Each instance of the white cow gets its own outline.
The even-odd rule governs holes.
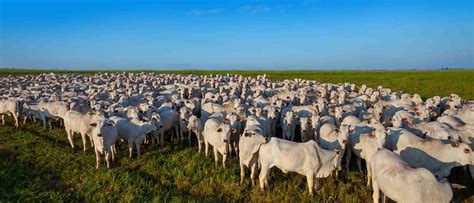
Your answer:
[[[394,128],[389,128],[385,146],[389,149],[400,155],[403,160],[407,162],[413,167],[417,168],[422,167],[441,177],[445,177],[449,175],[453,167],[471,164],[473,164],[474,156],[470,147],[464,143],[459,143],[445,144],[440,140],[432,139],[434,140],[427,140],[420,138],[417,136],[404,129]]]
[[[202,152],[201,151],[201,147],[204,142],[204,138],[202,134],[203,132],[204,126],[201,121],[197,116],[194,115],[190,117],[189,120],[187,128],[189,132],[189,133],[194,132],[196,136],[198,144],[198,153]]]
[[[245,169],[250,167],[251,171],[251,175],[252,185],[256,184],[255,183],[255,174],[257,166],[258,160],[258,153],[261,145],[267,142],[269,138],[265,138],[261,133],[261,128],[257,125],[247,125],[239,141],[239,160],[241,180],[241,184],[243,183],[245,175]]]
[[[173,109],[167,106],[163,106],[158,109],[158,113],[160,118],[160,123],[162,127],[162,128],[159,129],[160,133],[160,143],[164,145],[164,140],[165,132],[170,131],[172,135],[172,139],[175,138],[177,139],[175,140],[179,140],[178,135],[179,137],[179,129],[178,122],[179,116],[176,110]]]
[[[39,109],[37,105],[29,105],[25,103],[23,106],[22,114],[24,115],[24,119],[23,124],[26,124],[27,118],[31,116],[34,119],[39,119],[42,121],[44,130],[45,129],[47,129],[47,126],[48,117],[52,117],[43,109]],[[49,127],[51,130],[51,122],[48,122],[49,123]]]
[[[292,140],[294,140],[296,127],[296,118],[293,111],[286,111],[283,118],[282,119],[282,126],[283,136],[281,136],[285,139]]]
[[[335,125],[331,124],[325,124],[320,128],[320,132],[317,140],[319,144],[322,148],[330,150],[339,149],[345,149],[347,142],[347,141],[349,134],[354,132],[353,128],[350,126],[343,125],[338,128]]]
[[[239,104],[236,102],[232,100],[228,102],[223,104],[223,105],[212,103],[206,103],[202,105],[201,110],[201,118],[202,122],[206,122],[206,121],[211,114],[218,112],[223,112],[230,113],[235,112]]]
[[[103,115],[99,113],[95,113],[89,112],[84,114],[73,110],[68,110],[63,117],[64,121],[64,125],[68,138],[72,148],[74,148],[73,138],[73,134],[77,132],[81,135],[82,140],[83,144],[83,149],[85,152],[87,148],[86,141],[86,136],[88,135],[90,136],[92,126],[91,128],[90,124],[96,122],[97,120],[104,119]],[[91,140],[91,145],[93,145],[92,138]]]
[[[111,160],[115,162],[115,144],[118,137],[118,133],[117,128],[112,120],[106,119],[104,120],[100,120],[95,123],[90,123],[93,128],[91,133],[92,139],[94,143],[94,149],[96,157],[96,168],[99,168],[100,158],[100,154],[104,154],[107,166],[107,168],[110,168],[110,164]]]
[[[229,148],[230,146],[229,152],[231,156],[234,151],[236,155],[237,153],[238,155],[239,147],[239,140],[241,133],[242,129],[242,125],[241,120],[237,114],[233,113],[229,114],[227,114],[226,118],[229,120],[231,127],[230,143]]]
[[[13,117],[15,121],[15,127],[19,128],[19,117],[21,113],[21,109],[22,107],[20,101],[15,99],[10,99],[6,100],[0,100],[0,114],[2,114],[1,118],[2,120],[2,124],[5,124],[4,114],[11,114]]]
[[[274,137],[271,137],[269,142],[260,146],[259,155],[259,161],[261,168],[259,179],[260,183],[260,188],[263,193],[265,186],[269,187],[267,178],[269,171],[269,169],[275,166],[285,173],[290,172],[296,172],[302,175],[306,176],[308,185],[309,193],[313,194],[313,188],[314,178],[316,178],[316,190],[318,186],[318,178],[325,178],[329,176],[333,170],[340,170],[340,166],[342,157],[342,153],[338,150],[326,150],[322,148],[313,140],[303,143],[298,143]]]
[[[137,155],[140,156],[140,145],[144,140],[147,134],[153,131],[157,130],[157,127],[152,123],[148,121],[147,122],[136,120],[135,119],[131,120],[124,118],[114,116],[109,119],[115,122],[118,132],[118,137],[123,140],[126,139],[128,143],[129,149],[129,157],[132,157],[133,144],[137,149]]]
[[[396,154],[385,149],[381,149],[373,155],[370,167],[373,173],[372,179],[373,197],[373,202],[378,203],[380,196],[380,191],[391,199],[397,202],[407,203],[416,202],[450,202],[453,196],[452,188],[462,188],[462,186],[455,184],[452,185],[445,181],[438,181],[432,173],[424,168],[411,168],[408,163],[404,161]]]
[[[361,163],[361,159],[364,159],[366,161],[367,171],[367,186],[370,186],[372,173],[370,166],[372,156],[381,148],[384,146],[386,137],[386,131],[383,125],[379,123],[374,122],[366,126],[360,127],[362,126],[356,127],[356,131],[350,135],[348,139],[349,143],[347,152],[346,163],[346,168],[348,169],[352,153],[356,154],[357,160],[357,164],[360,171],[362,171]],[[367,128],[372,129],[367,131]]]
[[[225,168],[225,162],[227,157],[230,140],[231,127],[229,123],[225,121],[224,116],[216,116],[212,115],[206,122],[204,126],[203,134],[205,146],[205,154],[207,158],[210,144],[213,148],[214,156],[216,167],[219,161],[218,154],[219,152],[223,156],[222,163]]]

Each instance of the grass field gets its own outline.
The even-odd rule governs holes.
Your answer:
[[[370,202],[372,191],[366,187],[366,179],[365,172],[358,172],[355,168],[348,171],[343,170],[342,175],[321,180],[321,187],[314,196],[308,195],[304,176],[293,173],[284,174],[276,168],[270,171],[270,189],[263,195],[257,187],[252,187],[249,179],[243,184],[239,185],[238,157],[231,158],[226,169],[221,166],[216,167],[211,156],[206,158],[203,154],[197,154],[197,149],[177,143],[170,143],[163,146],[145,146],[140,157],[128,158],[125,143],[119,143],[116,165],[111,169],[105,169],[103,162],[100,169],[95,169],[95,156],[90,147],[87,152],[83,152],[79,136],[75,136],[76,149],[74,150],[69,146],[65,131],[56,125],[52,132],[43,130],[39,124],[31,124],[15,129],[10,119],[5,127],[0,125],[0,201],[98,201],[102,200],[115,201],[130,201],[134,200],[153,201],[184,201],[191,200],[214,201],[275,201],[298,202],[302,201],[341,202]],[[445,95],[453,92],[468,98],[474,98],[473,81],[474,71],[392,71],[388,72],[376,71],[365,72],[351,71],[306,71],[284,72],[265,71],[272,79],[299,78],[315,79],[324,82],[335,82],[350,81],[358,84],[365,83],[374,87],[380,84],[398,90],[402,89],[408,92],[420,92],[422,96]],[[474,202],[474,185],[468,174],[447,177],[452,181],[469,187],[455,194],[458,201]],[[180,71],[176,73],[208,74],[212,72],[198,71]],[[248,75],[256,75],[264,72],[246,72],[222,71]],[[0,74],[4,77],[12,73],[1,69]],[[455,168],[455,174],[464,173],[460,168]],[[412,83],[420,87],[410,89]]]

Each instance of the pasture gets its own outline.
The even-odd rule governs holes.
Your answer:
[[[245,184],[239,184],[239,176],[238,157],[232,157],[225,170],[221,165],[216,167],[211,156],[205,157],[203,153],[197,155],[197,149],[181,143],[168,143],[163,146],[145,146],[140,157],[129,158],[126,143],[118,143],[117,158],[114,168],[108,169],[102,167],[95,169],[95,159],[91,148],[83,153],[79,136],[74,137],[78,148],[73,149],[69,146],[64,129],[55,124],[53,131],[43,130],[40,123],[23,125],[18,129],[14,128],[11,120],[7,120],[7,125],[0,127],[0,201],[6,201],[125,201],[186,201],[190,200],[213,201],[283,201],[298,202],[302,201],[341,202],[367,202],[371,200],[372,190],[366,186],[366,174],[352,167],[350,171],[344,170],[339,177],[333,176],[322,180],[319,190],[312,197],[307,193],[305,177],[294,173],[285,174],[276,168],[270,171],[270,188],[263,195],[257,186],[252,187],[250,180],[246,179]],[[474,98],[474,70],[462,71],[166,71],[171,73],[188,74],[222,74],[227,73],[254,76],[265,73],[272,79],[278,80],[300,78],[334,83],[349,82],[376,87],[380,85],[391,88],[395,91],[402,90],[409,93],[418,93],[424,98],[436,95],[444,96],[454,92],[464,98]],[[447,177],[452,181],[468,186],[455,195],[456,201],[474,202],[473,182],[465,178]],[[5,78],[9,75],[40,73],[44,71],[21,71],[2,68],[0,75]],[[456,174],[462,173],[462,168],[455,168]],[[95,72],[80,72],[84,74],[90,74]]]

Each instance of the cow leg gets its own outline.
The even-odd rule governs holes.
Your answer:
[[[352,150],[351,146],[348,145],[346,149],[346,161],[345,166],[347,170],[348,172],[349,170],[350,161],[352,156]]]
[[[370,162],[367,161],[366,163],[367,167],[367,187],[370,187],[371,186],[371,182],[372,174],[371,169],[370,165],[371,166]]]
[[[218,152],[216,148],[217,147],[213,147],[214,158],[216,167],[218,166],[218,162],[219,160],[218,156]]]
[[[361,162],[361,158],[359,157],[357,157],[357,163],[359,171],[363,171],[362,168]],[[369,166],[371,165],[367,165],[367,168],[371,167]]]
[[[245,175],[245,166],[242,164],[240,164],[240,176],[241,180],[240,178],[240,184],[243,184]]]
[[[114,163],[115,159],[115,152],[116,154],[115,144],[114,144],[112,145],[111,146],[111,152],[112,160]]]
[[[238,143],[237,141],[234,145],[234,149],[236,156],[239,156],[239,148]]]
[[[68,129],[66,129],[68,139],[72,148],[74,149],[73,137],[73,133],[72,130]]]
[[[140,143],[141,142],[137,141],[136,140],[135,145],[137,149],[137,157],[141,156],[140,155]]]
[[[160,137],[160,145],[164,145],[164,130],[161,129],[160,132],[161,130]]]
[[[52,130],[52,119],[48,119],[49,130]]]
[[[310,195],[313,195],[314,179],[314,174],[315,173],[311,172],[310,173],[306,175],[308,187]]]
[[[15,127],[18,128],[19,126],[19,116],[14,114],[13,115],[15,122]]]
[[[185,133],[183,129],[179,129],[181,128],[178,126],[176,126],[177,133],[179,130],[180,132],[180,139],[182,143],[183,143],[185,139],[184,134]]]
[[[86,151],[87,147],[86,149],[86,136],[88,136],[84,133],[81,133],[81,136],[83,144],[83,151]]]
[[[129,157],[131,158],[132,157],[133,145],[132,141],[129,141],[129,145],[128,143],[129,147]]]
[[[379,203],[380,193],[377,181],[373,180],[372,181],[373,196],[372,194],[373,202],[375,203]]]
[[[191,146],[192,143],[191,142],[192,132],[190,131],[188,131],[188,146]]]
[[[198,153],[201,153],[202,150],[203,140],[198,140]]]
[[[179,134],[179,126],[177,125],[175,125],[175,134],[177,139],[175,140],[180,140],[180,142],[182,142],[184,137],[183,136]]]
[[[42,119],[43,125],[43,127],[46,131],[47,129],[47,122],[45,117],[40,118]]]
[[[250,178],[251,176],[252,187],[255,185],[255,181],[256,177],[255,178],[256,173],[257,165],[256,163],[252,163],[251,166],[251,171]]]
[[[22,118],[24,118],[23,121],[23,125],[25,125],[27,121],[27,115],[26,115]]]
[[[99,167],[100,158],[100,154],[99,154],[98,150],[93,150],[95,151],[96,159],[96,169],[100,168]]]
[[[226,165],[225,165],[227,157],[227,154],[223,154],[223,157],[222,162],[224,169]]]
[[[89,137],[91,143],[91,147],[94,147],[94,143],[93,140],[92,135],[88,135],[87,137]]]
[[[106,162],[107,166],[107,168],[110,168],[110,159],[111,153],[110,149],[108,150],[106,150],[105,155]]]
[[[262,163],[261,170],[259,177],[260,188],[261,192],[265,193],[265,186],[267,181],[266,181],[269,170],[269,168],[266,163]]]
[[[314,191],[317,191],[319,188],[319,179],[318,178],[314,178],[315,181],[314,186]]]
[[[3,126],[5,123],[5,121],[4,116],[6,115],[2,115],[1,118]]]
[[[208,152],[209,148],[208,144],[209,145],[206,140],[204,140],[205,150],[205,156],[208,157]]]

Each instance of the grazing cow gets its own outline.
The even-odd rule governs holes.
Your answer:
[[[445,144],[440,140],[433,139],[429,140],[422,139],[406,130],[397,128],[389,128],[386,140],[385,146],[389,149],[400,155],[403,160],[407,162],[413,167],[417,168],[422,167],[441,177],[445,177],[449,175],[453,167],[471,164],[473,164],[474,158],[471,147],[465,143],[452,142],[451,144]]]
[[[152,123],[148,121],[147,122],[136,120],[135,119],[131,120],[124,118],[114,116],[109,119],[114,121],[116,125],[118,133],[118,137],[123,140],[127,140],[129,148],[129,157],[132,157],[132,152],[134,144],[137,151],[137,156],[140,156],[140,145],[144,140],[147,134],[157,130],[157,127]]]
[[[397,202],[450,202],[453,196],[453,188],[459,189],[464,187],[456,184],[451,184],[443,180],[438,181],[436,177],[427,170],[423,168],[413,168],[396,154],[386,149],[380,149],[373,155],[370,167],[373,173],[372,179],[373,197],[373,202],[378,203],[380,196],[380,191],[382,191],[384,195]]]
[[[226,121],[222,115],[217,115],[213,114],[206,122],[204,126],[203,134],[205,146],[205,152],[206,158],[208,155],[208,149],[210,144],[213,148],[214,156],[216,167],[219,161],[218,154],[219,153],[223,156],[222,163],[225,168],[225,162],[227,157],[230,140],[231,128],[230,124]]]
[[[314,178],[316,178],[315,190],[318,186],[318,178],[326,178],[335,170],[340,170],[340,166],[342,157],[342,153],[338,150],[326,150],[322,148],[313,140],[303,143],[298,143],[273,137],[267,143],[260,146],[259,155],[259,165],[261,166],[261,170],[259,178],[261,192],[263,192],[266,185],[268,188],[268,182],[267,178],[269,171],[269,169],[275,166],[285,173],[290,172],[296,172],[302,175],[306,176],[308,185],[309,193],[313,194],[313,188]]]
[[[15,121],[15,127],[19,128],[19,117],[21,113],[22,103],[21,105],[22,102],[16,99],[10,99],[6,100],[0,100],[0,114],[2,114],[1,120],[2,118],[2,124],[5,124],[4,114],[11,114],[13,117]]]
[[[104,154],[107,166],[107,168],[110,168],[111,159],[115,162],[115,144],[118,137],[118,133],[117,128],[112,120],[106,119],[104,120],[100,120],[95,123],[90,124],[93,128],[91,134],[92,139],[94,143],[94,149],[96,157],[96,168],[99,168],[100,158],[100,154]]]

